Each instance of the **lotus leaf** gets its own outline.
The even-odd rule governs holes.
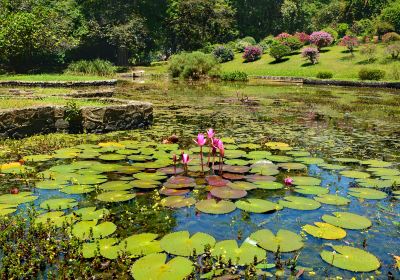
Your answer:
[[[179,196],[187,194],[187,193],[191,191],[188,189],[175,189],[163,188],[158,192],[161,194],[169,196]]]
[[[237,208],[233,202],[224,200],[218,201],[214,199],[208,199],[206,200],[202,200],[196,203],[196,207],[199,211],[210,214],[224,214],[232,212]]]
[[[241,180],[245,178],[245,176],[241,174],[232,173],[228,173],[226,172],[222,174],[222,177],[227,180],[235,181],[237,180]]]
[[[237,189],[233,189],[229,187],[214,187],[216,188],[212,188],[211,191],[210,191],[213,196],[222,199],[236,199],[241,198],[246,196],[247,194],[246,190]]]
[[[140,151],[131,149],[118,149],[120,150],[116,150],[116,153],[121,155],[125,155],[128,156],[126,155],[140,154]]]
[[[245,157],[247,153],[245,151],[239,150],[225,150],[225,157],[228,159],[234,159],[238,158]]]
[[[108,191],[110,192],[106,192],[99,194],[96,198],[96,199],[104,202],[118,202],[127,201],[132,199],[137,196],[136,195],[136,194],[128,192],[129,191]]]
[[[145,162],[152,159],[152,157],[151,156],[143,155],[130,155],[132,156],[128,156],[128,159],[133,161],[136,162]]]
[[[184,172],[183,168],[178,167],[174,168],[173,166],[168,166],[170,167],[166,167],[158,169],[158,173],[159,172],[169,175],[173,175],[180,174]]]
[[[193,269],[193,265],[191,261],[186,258],[178,256],[172,259],[166,264],[167,254],[156,253],[158,254],[152,254],[145,256],[138,260],[132,265],[131,269],[131,273],[134,279],[139,280],[183,280],[192,273]]]
[[[340,158],[336,158],[333,160],[341,163],[360,163],[360,160],[359,160],[355,158],[351,158],[344,157]]]
[[[236,142],[234,138],[227,137],[223,137],[222,139],[221,137],[221,141],[222,141],[227,144],[235,144]]]
[[[29,155],[31,156],[27,156],[23,157],[23,160],[26,162],[44,162],[49,160],[53,158],[51,155]]]
[[[142,233],[140,234],[136,234],[129,237],[123,240],[120,244],[120,248],[125,251],[133,257],[138,257],[151,254],[156,253],[162,252],[163,250],[160,245],[160,241],[155,240],[158,236],[157,234],[149,233]]]
[[[6,194],[0,195],[0,204],[4,204],[17,205],[26,203],[31,202],[37,199],[39,197],[31,195],[34,193],[30,192],[20,192],[17,194]]]
[[[96,211],[96,207],[85,207],[87,208],[83,208],[73,211],[73,213],[77,216],[79,216],[81,220],[85,221],[98,220],[103,219],[105,215],[108,215],[110,211],[109,210],[104,208],[97,210]]]
[[[251,167],[250,173],[254,173],[255,174],[271,176],[279,174],[279,170],[274,166],[257,166],[252,168]]]
[[[344,170],[346,171],[341,171],[340,174],[346,177],[351,178],[358,179],[369,178],[370,176],[370,174],[365,172],[357,171],[350,171]]]
[[[294,157],[309,157],[310,155],[310,153],[306,151],[289,151],[285,154],[287,154]]]
[[[132,184],[126,181],[109,181],[100,185],[99,184],[99,189],[106,191],[120,191],[129,190],[133,188]]]
[[[295,161],[297,161],[301,162],[305,164],[314,164],[316,165],[324,163],[324,160],[322,158],[310,157],[298,157],[300,158],[296,158]]]
[[[78,175],[72,178],[71,177],[71,182],[75,184],[84,185],[95,185],[100,184],[107,181],[107,177],[102,175]]]
[[[196,202],[196,200],[195,199],[191,197],[187,198],[180,196],[170,196],[161,200],[161,205],[166,206],[164,207],[177,208],[188,207],[195,204]]]
[[[333,194],[321,194],[313,198],[315,199],[315,200],[321,203],[340,206],[346,205],[350,203],[350,200],[344,197]]]
[[[229,160],[225,160],[225,164],[229,165],[238,166],[244,166],[249,165],[249,161],[240,159],[229,159],[231,160],[227,159]]]
[[[207,172],[211,169],[207,166],[206,165],[205,163],[203,166],[203,170],[201,167],[201,165],[192,166],[188,166],[188,171],[193,172]]]
[[[0,217],[3,216],[13,213],[17,211],[17,205],[7,204],[0,204]]]
[[[66,184],[66,181],[60,180],[43,180],[45,181],[40,181],[35,184],[35,187],[39,189],[45,189],[50,190],[59,189],[65,186],[62,186]]]
[[[279,203],[281,206],[293,209],[300,210],[313,210],[317,209],[321,207],[320,203],[312,199],[300,197],[292,196],[287,196],[282,199],[284,200],[280,200]]]
[[[373,160],[369,160],[361,161],[361,164],[370,166],[371,167],[381,167],[381,168],[393,166],[391,162],[387,162],[379,160],[377,160],[371,159]]]
[[[327,215],[323,215],[322,218],[323,221],[332,225],[347,229],[361,230],[364,229],[368,228],[372,225],[371,221],[367,218],[353,213],[347,212],[333,212],[333,216]]]
[[[284,163],[292,161],[293,159],[292,157],[277,155],[269,155],[271,156],[267,156],[266,158],[271,161],[280,163]]]
[[[257,243],[261,247],[269,251],[277,252],[279,246],[279,251],[283,253],[289,252],[296,251],[300,249],[304,246],[301,236],[291,231],[280,229],[275,236],[273,232],[268,229],[263,229],[255,232],[251,234],[249,238]]]
[[[102,147],[112,147],[117,149],[124,148],[125,148],[125,145],[121,143],[117,142],[101,142],[97,144],[99,145],[97,146]]]
[[[93,186],[89,185],[75,185],[71,186],[67,186],[61,189],[60,191],[64,193],[71,194],[82,194],[89,193],[95,190],[95,189]]]
[[[212,256],[217,257],[221,256],[221,258],[227,263],[230,259],[233,264],[243,265],[247,265],[254,262],[255,257],[259,261],[260,261],[266,258],[266,252],[252,243],[245,241],[239,248],[236,240],[225,240],[217,243],[212,251]]]
[[[381,191],[375,189],[367,188],[349,188],[348,191],[349,195],[360,198],[367,199],[372,199],[376,200],[383,199],[387,197],[387,194]]]
[[[119,154],[104,154],[100,156],[99,155],[99,159],[106,161],[120,161],[125,159],[126,157],[125,155]]]
[[[72,208],[78,205],[78,204],[75,199],[69,198],[59,198],[55,199],[51,199],[43,201],[40,205],[40,207],[44,209],[55,210],[63,210],[67,209]]]
[[[329,189],[317,186],[296,186],[296,187],[294,190],[295,192],[303,194],[312,195],[327,194],[329,193]]]
[[[143,173],[138,173],[133,175],[134,178],[141,180],[153,180],[157,181],[162,180],[167,178],[166,174],[159,172],[154,173],[150,173],[142,172]]]
[[[90,167],[90,169],[97,171],[104,172],[110,172],[117,171],[123,167],[124,166],[122,166],[118,164],[114,164],[98,163],[100,164],[96,164]]]
[[[115,224],[111,222],[104,222],[100,224],[97,225],[97,220],[93,220],[95,221],[81,221],[72,226],[72,234],[76,237],[82,240],[91,239],[91,238],[96,239],[107,237],[115,232],[117,228]]]
[[[379,177],[384,176],[396,176],[400,175],[400,171],[396,169],[384,168],[368,168],[367,171],[372,172],[374,175]]]
[[[247,181],[254,182],[260,182],[271,181],[275,181],[276,179],[275,177],[267,175],[259,175],[255,174],[253,175],[249,175],[245,176],[245,178]]]
[[[268,181],[258,181],[253,183],[258,187],[256,188],[270,190],[275,190],[284,188],[284,185],[278,182]]]
[[[271,155],[271,153],[267,151],[250,151],[246,156],[246,158],[253,160],[257,160],[266,159],[267,156]]]
[[[65,223],[70,224],[74,221],[74,217],[72,216],[65,216],[65,213],[62,211],[51,211],[53,212],[49,212],[39,215],[35,220],[35,224],[50,224],[55,226],[60,227]]]
[[[317,186],[321,184],[321,180],[317,178],[312,177],[300,176],[295,176],[293,177],[292,177],[294,186],[295,185],[298,185]]]
[[[363,187],[372,188],[388,188],[392,186],[394,182],[391,180],[385,180],[368,178],[366,179],[358,179],[356,180],[358,184],[359,185]]]
[[[151,180],[135,180],[129,183],[135,188],[146,189],[152,189],[156,188],[161,184],[159,181]]]
[[[301,163],[297,163],[289,162],[287,163],[280,163],[279,162],[278,167],[283,169],[286,170],[300,170],[307,169],[307,166]]]
[[[231,182],[227,184],[227,186],[233,189],[240,190],[250,190],[255,189],[258,187],[255,184],[243,181],[237,181],[235,182]]]
[[[205,246],[210,245],[211,249],[215,245],[216,241],[213,237],[205,233],[199,232],[195,233],[191,238],[188,231],[178,231],[166,235],[160,240],[161,248],[170,254],[182,256],[191,256],[195,249],[197,256],[204,253]]]
[[[228,183],[230,183],[230,181],[226,180],[219,176],[213,175],[211,176],[207,176],[206,179],[207,183],[212,186],[219,187],[227,186]]]
[[[326,262],[336,267],[347,270],[355,272],[368,272],[376,270],[380,267],[380,262],[375,256],[368,252],[354,247],[346,246],[332,246],[334,252],[323,250],[320,254],[322,259]]]
[[[318,166],[325,169],[330,170],[343,170],[347,168],[346,166],[336,164],[322,163],[323,164],[319,164]]]
[[[242,174],[247,172],[251,169],[249,167],[245,166],[239,166],[227,165],[223,165],[223,171],[234,173]],[[219,166],[217,165],[215,165],[215,169],[218,169]]]
[[[131,166],[122,166],[118,169],[118,173],[121,173],[129,175],[129,174],[133,174],[139,172],[143,170],[143,168]]]
[[[119,246],[115,245],[119,241],[115,238],[105,238],[107,239],[102,239],[98,240],[95,242],[87,243],[83,243],[82,248],[82,254],[84,258],[92,258],[98,255],[100,255],[108,259],[114,259],[118,258],[119,252],[121,252],[121,250]]]
[[[302,227],[303,230],[309,234],[315,237],[319,238],[332,240],[345,238],[344,237],[346,236],[346,231],[339,227],[337,227],[327,223],[317,222],[315,222],[314,225],[308,225],[308,224]]]
[[[264,144],[271,149],[284,150],[289,150],[291,149],[289,145],[289,144],[281,142],[268,142]]]
[[[261,145],[252,143],[242,143],[244,144],[239,144],[238,147],[240,148],[254,150],[261,148]]]
[[[277,210],[281,210],[282,208],[279,204],[265,200],[261,199],[249,198],[250,199],[246,199],[240,200],[235,202],[236,207],[244,211],[248,212],[259,213],[263,213]]]

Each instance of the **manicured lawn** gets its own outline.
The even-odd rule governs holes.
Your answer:
[[[5,109],[22,108],[34,106],[57,105],[66,105],[69,100],[56,97],[50,97],[42,99],[22,99],[4,98],[0,98],[0,109]],[[74,101],[78,107],[87,106],[105,106],[108,104],[100,101],[87,100],[83,100],[75,99]]]
[[[221,65],[222,71],[243,71],[250,75],[292,76],[301,77],[316,77],[317,73],[321,71],[332,71],[334,79],[358,79],[358,73],[360,69],[364,67],[381,69],[386,71],[385,80],[397,80],[393,72],[395,68],[400,69],[400,60],[394,60],[384,57],[384,47],[380,45],[377,52],[377,59],[372,63],[368,63],[367,59],[357,51],[354,56],[345,52],[346,48],[339,46],[334,46],[329,48],[325,48],[320,55],[319,63],[315,65],[311,65],[301,57],[300,53],[292,55],[282,62],[276,64],[273,58],[268,54],[264,54],[260,60],[245,64],[241,54],[236,54],[234,60]]]
[[[35,75],[0,75],[0,80],[15,81],[86,81],[101,80],[105,80],[112,79],[112,77],[90,76],[83,75],[51,74],[39,74]]]

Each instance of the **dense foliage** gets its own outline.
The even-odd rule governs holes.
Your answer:
[[[318,62],[319,56],[319,52],[317,48],[309,47],[307,47],[302,50],[302,56],[308,60],[312,64],[316,64]]]
[[[377,81],[383,79],[385,75],[385,71],[378,69],[372,69],[364,68],[359,71],[359,78],[362,80],[375,80]]]
[[[220,45],[222,46],[217,46],[213,51],[212,53],[217,60],[221,63],[227,62],[230,61],[234,59],[234,51],[230,48],[226,46],[224,46]]]
[[[176,78],[178,77],[186,79],[192,79],[197,80],[210,74],[211,74],[214,69],[216,72],[218,62],[213,55],[209,54],[205,54],[197,51],[198,52],[187,53],[183,53],[172,56],[170,61],[169,70],[172,76]]]
[[[246,47],[243,55],[243,59],[247,62],[250,62],[255,61],[261,58],[263,51],[261,47],[257,46],[249,46],[247,47]]]

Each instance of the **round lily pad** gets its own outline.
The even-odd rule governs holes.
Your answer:
[[[307,166],[301,163],[287,162],[289,163],[279,163],[277,166],[282,169],[287,170],[302,170],[307,169]]]
[[[50,190],[59,189],[63,187],[67,182],[63,180],[42,180],[44,181],[40,181],[35,184],[35,187],[39,189],[45,189]]]
[[[161,189],[160,189],[159,193],[164,195],[171,196],[179,196],[184,195],[190,192],[190,190],[188,189],[177,189],[163,188]]]
[[[151,180],[135,180],[129,183],[135,188],[144,189],[150,189],[159,188],[157,187],[161,184],[159,181]]]
[[[67,209],[72,208],[78,205],[78,204],[75,199],[69,198],[60,198],[56,199],[51,199],[43,201],[40,205],[40,207],[44,209],[55,210],[63,210]]]
[[[289,150],[291,149],[289,145],[289,144],[281,142],[268,142],[264,144],[271,149],[282,150]]]
[[[195,199],[191,197],[187,198],[180,196],[170,196],[161,200],[161,205],[166,206],[164,207],[177,208],[188,207],[195,204],[196,202],[196,200]]]
[[[370,176],[370,174],[365,172],[358,171],[344,170],[345,171],[341,171],[340,174],[346,177],[351,178],[358,179],[369,178]]]
[[[152,180],[159,181],[164,179],[167,178],[166,174],[159,172],[152,173],[142,172],[143,173],[138,173],[133,175],[134,178],[141,180]]]
[[[173,166],[168,166],[170,167],[165,167],[158,169],[158,173],[159,172],[169,175],[173,175],[180,174],[184,172],[184,169],[179,167],[174,168]]]
[[[133,188],[132,184],[126,181],[109,181],[100,185],[99,184],[99,189],[103,190],[104,191],[120,191],[129,190]]]
[[[237,181],[235,182],[231,182],[227,184],[227,186],[233,189],[238,190],[250,190],[255,189],[258,187],[254,184],[249,182],[241,181]]]
[[[318,166],[325,169],[330,170],[343,170],[347,168],[348,167],[341,165],[337,164],[321,163],[323,164],[319,164]]]
[[[246,175],[245,178],[247,181],[252,182],[271,181],[275,181],[276,179],[276,178],[272,176],[264,175],[252,174],[254,175]]]
[[[196,203],[196,209],[197,209],[202,212],[210,214],[224,214],[232,212],[236,209],[236,207],[234,203],[230,201],[222,200],[217,202],[215,199],[209,199],[205,200],[202,200]]]
[[[347,212],[332,212],[333,216],[327,215],[323,215],[322,218],[323,221],[332,225],[347,229],[361,230],[364,229],[368,228],[372,225],[371,221],[367,218],[353,213]]]
[[[99,194],[96,198],[96,199],[104,202],[118,202],[127,201],[133,199],[136,195],[136,194],[128,192],[129,191],[108,191],[110,192],[106,192]]]
[[[188,231],[178,231],[166,235],[160,240],[161,248],[170,254],[182,256],[191,256],[195,249],[197,256],[204,253],[205,246],[210,245],[211,249],[215,245],[216,241],[213,237],[205,233],[199,232],[195,233],[191,238]]]
[[[228,262],[230,259],[233,264],[243,265],[247,265],[254,262],[254,258],[257,258],[258,262],[266,258],[266,252],[262,249],[258,247],[254,244],[246,241],[239,247],[236,240],[225,240],[217,243],[216,244],[211,254],[216,258],[221,257],[223,261]]]
[[[246,158],[253,160],[257,160],[266,159],[267,156],[271,155],[271,152],[265,151],[250,151],[246,156]]]
[[[295,185],[300,185],[305,186],[303,185],[310,186],[317,186],[321,184],[321,180],[317,178],[304,176],[295,176],[293,177],[292,177],[294,186]]]
[[[119,241],[115,238],[105,238],[107,239],[102,239],[98,240],[95,242],[87,243],[83,243],[81,251],[84,258],[92,258],[98,255],[100,255],[105,258],[110,259],[117,259],[119,254],[121,251],[120,247],[115,244]]]
[[[230,183],[230,181],[226,180],[219,176],[213,175],[211,176],[206,176],[206,180],[209,185],[211,186],[220,187],[227,186],[228,183]]]
[[[103,238],[108,236],[115,232],[117,228],[115,224],[111,222],[104,222],[97,225],[97,220],[93,220],[95,221],[81,221],[72,226],[72,234],[76,237],[82,240]]]
[[[283,189],[284,187],[284,185],[278,182],[268,181],[259,181],[254,183],[257,187],[257,188],[261,189],[272,190]]]
[[[73,211],[74,215],[78,216],[82,220],[87,221],[94,220],[98,220],[103,219],[104,216],[109,214],[110,211],[109,210],[104,208],[97,210],[96,211],[96,207],[87,207],[83,208]]]
[[[4,216],[15,212],[17,211],[17,205],[5,204],[0,204],[0,216]]]
[[[270,156],[265,157],[269,160],[274,162],[283,163],[291,162],[293,159],[292,157],[279,155],[268,155]]]
[[[134,279],[139,280],[159,279],[162,280],[183,280],[192,273],[193,269],[193,265],[191,261],[186,258],[178,256],[172,259],[166,263],[167,258],[167,254],[156,253],[148,255],[141,258],[134,263],[131,268],[131,273]]]
[[[317,209],[321,207],[320,203],[312,199],[302,197],[292,196],[286,196],[281,201],[280,199],[279,204],[284,207],[299,210],[313,210]]]
[[[34,193],[30,192],[20,192],[17,194],[6,194],[0,195],[0,204],[6,204],[13,205],[17,205],[26,203],[31,202],[37,199],[39,197],[31,195]]]
[[[187,188],[194,187],[195,185],[195,181],[194,179],[189,177],[183,176],[177,175],[179,176],[174,176],[168,179],[166,183],[166,184],[163,185],[169,188],[176,188],[174,189]]]
[[[65,213],[62,211],[52,211],[39,215],[35,220],[35,224],[42,224],[44,225],[49,224],[53,225],[57,227],[61,227],[64,223],[69,224],[70,224],[76,219],[72,216],[65,216]]]
[[[296,186],[296,187],[294,190],[295,192],[303,194],[312,195],[327,194],[329,193],[329,189],[317,186]]]
[[[269,251],[277,252],[279,246],[279,251],[283,253],[289,252],[296,251],[300,249],[304,246],[301,236],[291,231],[280,229],[275,236],[273,232],[268,229],[263,229],[255,232],[251,234],[249,238],[257,243],[261,247]]]
[[[303,230],[309,234],[315,237],[325,239],[331,240],[340,239],[344,238],[346,235],[346,231],[339,227],[337,227],[327,223],[317,222],[315,222],[314,225],[308,225],[308,224],[302,227]]]
[[[250,164],[250,162],[246,160],[240,159],[227,159],[229,160],[225,160],[225,164],[229,165],[238,166],[245,166]]]
[[[381,168],[393,166],[391,162],[387,162],[379,160],[369,159],[371,160],[367,160],[361,161],[361,164],[370,166],[371,167],[381,167]]]
[[[49,160],[53,158],[51,155],[29,155],[31,156],[27,156],[23,157],[23,160],[26,162],[44,162]]]
[[[239,144],[238,147],[240,148],[254,150],[261,148],[261,145],[252,143],[242,143],[244,144]]]
[[[334,161],[342,163],[351,163],[351,164],[355,163],[359,163],[361,161],[355,158],[342,157],[340,158],[335,158]]]
[[[84,194],[89,193],[95,190],[95,189],[93,186],[89,185],[75,185],[71,186],[67,186],[61,189],[60,191],[64,193],[71,194]]]
[[[385,180],[377,179],[368,178],[364,179],[358,179],[356,180],[358,184],[359,185],[363,187],[372,188],[387,188],[392,187],[392,186],[394,182],[391,180]]]
[[[213,196],[216,197],[223,199],[236,199],[241,198],[246,196],[247,194],[246,190],[234,189],[233,189],[229,187],[214,187],[216,188],[212,188],[211,191],[210,191]]]
[[[310,157],[299,157],[294,160],[297,161],[301,162],[305,164],[316,165],[324,163],[324,160],[322,158]]]
[[[387,194],[381,191],[375,189],[367,188],[349,188],[348,191],[349,195],[360,198],[367,199],[372,199],[376,200],[383,199],[387,197]]]
[[[355,272],[368,272],[376,270],[380,267],[380,262],[375,256],[368,252],[354,247],[346,246],[332,246],[333,252],[324,250],[320,253],[322,259],[329,264],[339,268]]]
[[[250,169],[250,167],[246,166],[239,166],[229,165],[225,164],[224,166],[223,164],[223,171],[228,172],[234,173],[241,174],[247,173]],[[214,169],[218,170],[219,165],[215,165]]]
[[[236,207],[242,210],[247,212],[258,213],[263,213],[272,211],[281,210],[282,208],[279,204],[265,200],[261,199],[249,198],[250,199],[246,199],[240,200],[235,202]]]
[[[226,172],[222,174],[222,177],[227,180],[235,181],[237,180],[241,180],[245,178],[245,176],[241,174],[232,173],[228,173]]]
[[[246,156],[246,152],[241,150],[225,150],[225,157],[228,159],[232,159],[244,157]]]
[[[158,236],[157,234],[149,233],[143,233],[139,234],[135,234],[125,239],[120,243],[120,247],[126,252],[133,257],[138,257],[151,254],[156,253],[163,251],[160,245],[160,241],[155,240]]]
[[[372,172],[374,175],[379,177],[384,176],[396,176],[400,175],[400,171],[396,169],[386,168],[379,168],[373,167],[375,168],[368,168],[367,171]]]
[[[289,151],[285,154],[287,154],[294,157],[309,157],[311,154],[309,152],[305,151]]]
[[[338,195],[332,194],[321,194],[313,198],[315,199],[315,200],[321,203],[340,206],[346,205],[350,203],[350,200],[344,197]]]
[[[91,175],[90,174],[84,175],[78,175],[78,173],[76,177],[75,175],[72,179],[71,177],[71,181],[73,184],[88,185],[95,185],[100,184],[107,181],[107,177],[102,175],[95,175],[97,174]]]

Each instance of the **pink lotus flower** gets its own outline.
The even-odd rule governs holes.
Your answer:
[[[284,180],[284,184],[287,186],[291,186],[293,183],[293,179],[289,177],[286,177]]]
[[[199,133],[197,137],[197,141],[195,140],[193,141],[201,147],[205,145],[206,144],[206,140],[204,136],[204,134]]]
[[[207,130],[207,137],[211,139],[212,138],[214,137],[215,133],[213,129],[211,128]]]
[[[219,150],[221,156],[224,157],[224,145],[222,141],[220,140],[218,140],[217,147]]]
[[[190,162],[190,159],[188,154],[183,153],[182,156],[182,163],[186,165]]]

